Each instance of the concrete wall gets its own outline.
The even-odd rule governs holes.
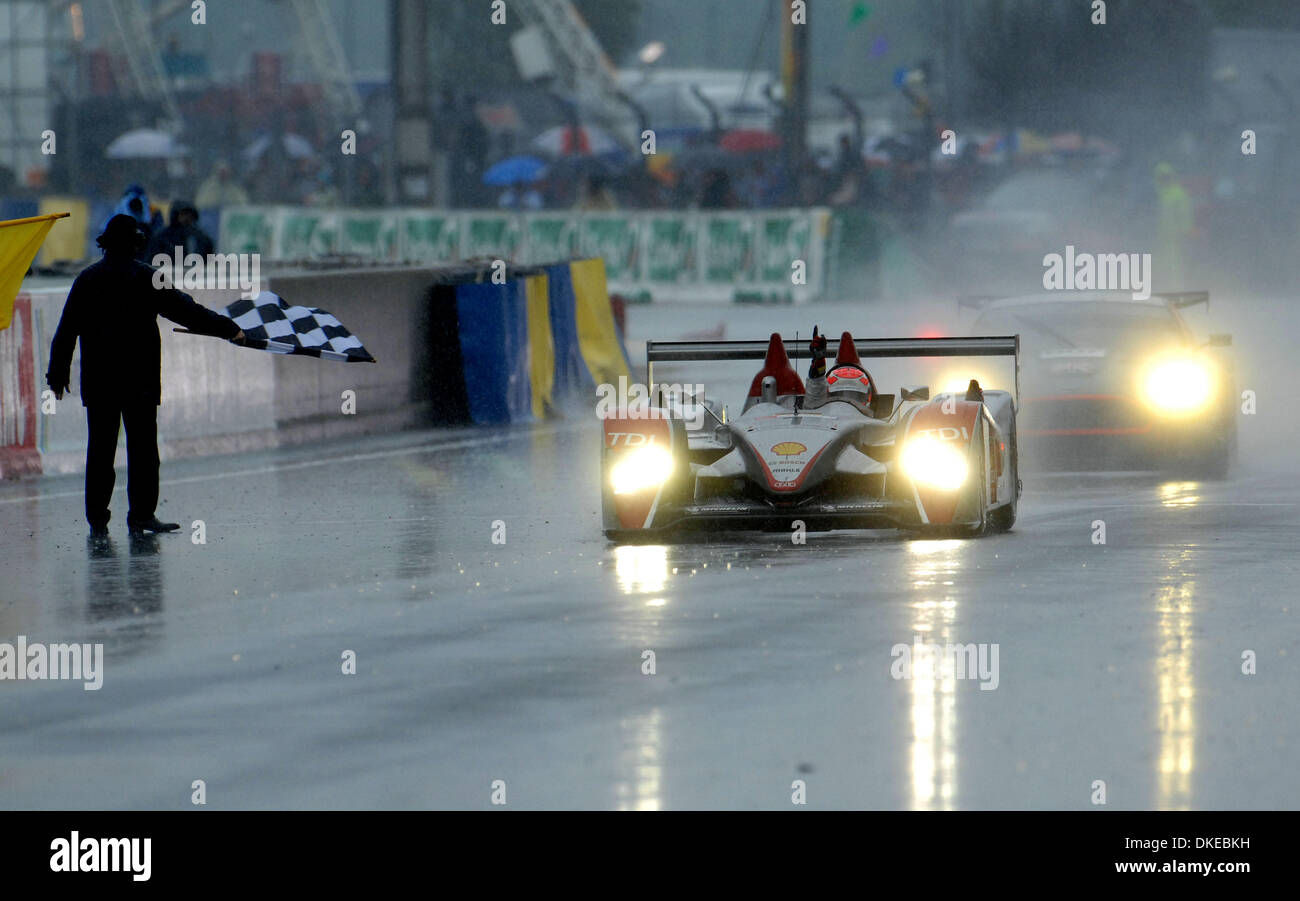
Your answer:
[[[173,333],[171,323],[161,317],[163,401],[159,411],[160,454],[165,459],[201,454],[242,452],[329,437],[415,427],[428,422],[429,401],[421,388],[429,362],[417,337],[423,333],[430,270],[407,269],[285,273],[267,276],[266,286],[292,303],[326,308],[357,334],[378,362],[346,363],[244,349],[210,337]],[[28,457],[17,448],[0,448],[0,476],[75,472],[83,470],[87,428],[79,391],[79,354],[74,354],[71,378],[73,392],[55,405],[55,411],[35,416],[39,466],[18,465]],[[0,362],[16,374],[23,359],[29,356],[35,379],[35,392],[6,391],[1,403],[8,419],[20,424],[28,406],[40,403],[50,344],[68,294],[67,286],[23,292],[31,298],[31,342],[13,329],[2,333],[7,350]],[[198,302],[218,310],[235,300],[238,291],[190,291]],[[342,414],[342,392],[356,391],[356,415]]]
[[[269,289],[292,304],[318,306],[331,312],[360,338],[377,363],[340,363],[295,356],[270,356],[274,369],[274,418],[283,442],[289,443],[333,436],[408,428],[428,423],[429,400],[420,388],[428,365],[422,336],[431,279],[429,269],[405,269],[286,273],[270,277]],[[343,391],[354,390],[356,415],[342,415]]]
[[[490,352],[519,373],[524,421],[596,375],[607,381],[626,373],[625,355],[613,323],[601,260],[556,264],[537,302],[541,314],[521,322],[522,306],[504,312],[488,303],[458,297],[484,287],[487,269],[476,265],[439,269],[419,267],[273,271],[263,276],[261,285],[291,304],[328,309],[365,344],[376,363],[350,363],[241,348],[211,337],[174,333],[172,323],[161,319],[163,396],[159,414],[159,440],[162,459],[204,454],[235,453],[356,434],[378,433],[434,425],[435,398],[447,398],[459,387],[460,406],[465,404],[466,369],[459,352],[464,342],[488,342],[503,320],[513,337]],[[73,354],[72,392],[50,410],[41,410],[50,345],[71,283],[25,291],[16,307],[15,327],[0,333],[0,478],[83,470],[87,428],[80,400],[79,354]],[[530,364],[538,353],[560,372],[571,363],[583,369],[582,378],[546,384],[541,398],[532,395]],[[238,291],[191,290],[196,300],[214,310],[231,304]],[[441,406],[442,422],[470,422],[469,412],[458,409],[452,417]],[[344,413],[344,393],[350,391],[355,413]],[[511,279],[538,275],[520,270]]]

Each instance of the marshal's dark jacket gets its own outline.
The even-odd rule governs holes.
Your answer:
[[[80,339],[81,368],[80,388],[83,405],[108,404],[120,405],[161,403],[161,340],[156,318],[160,315],[192,331],[229,340],[240,331],[234,320],[205,308],[180,290],[155,288],[153,284],[155,269],[133,259],[111,254],[83,270],[73,283],[52,343],[47,377],[52,384],[68,385],[73,350]]]

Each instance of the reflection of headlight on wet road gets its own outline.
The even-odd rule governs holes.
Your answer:
[[[654,446],[635,448],[621,455],[611,470],[610,476],[613,492],[617,495],[634,493],[662,485],[671,474],[673,467],[672,455],[666,449]]]
[[[1186,415],[1202,411],[1210,404],[1214,391],[1214,375],[1209,363],[1190,357],[1170,357],[1153,362],[1145,371],[1142,377],[1141,388],[1143,399],[1159,413],[1173,416]]]
[[[963,449],[955,442],[948,442],[927,436],[919,436],[908,441],[904,446],[901,457],[901,464],[904,472],[913,482],[946,491],[954,491],[962,485],[967,475],[968,465]]]

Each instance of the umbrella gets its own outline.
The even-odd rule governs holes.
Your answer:
[[[924,159],[924,150],[918,148],[911,138],[905,135],[885,135],[867,139],[864,156],[869,164],[876,165],[887,165],[894,162],[910,162]]]
[[[484,185],[504,186],[534,182],[546,172],[547,167],[544,161],[532,156],[522,155],[501,160],[487,169],[482,178]]]
[[[1084,136],[1076,131],[1058,133],[1049,138],[1049,143],[1052,150],[1062,152],[1078,152],[1084,148]]]
[[[113,159],[166,159],[186,155],[189,149],[180,144],[170,135],[165,132],[152,129],[141,128],[128,131],[120,135],[109,144],[105,153],[106,157]]]
[[[285,132],[281,139],[281,145],[287,156],[293,159],[301,159],[314,156],[315,152],[311,144],[306,139],[299,135]],[[271,145],[271,135],[262,135],[242,151],[244,157],[251,160],[261,157]]]
[[[646,168],[652,177],[667,185],[674,185],[678,180],[678,174],[675,168],[674,153],[662,151],[648,157],[646,161]]]
[[[1050,142],[1040,134],[1027,128],[1020,128],[1015,130],[1014,135],[1013,148],[1020,155],[1038,155],[1046,153],[1051,149]]]
[[[726,133],[719,139],[718,146],[729,153],[748,153],[774,150],[780,147],[782,142],[779,136],[769,131],[758,129],[737,129]]]
[[[594,126],[556,126],[546,130],[532,141],[532,148],[556,157],[571,154],[601,155],[619,152],[621,148],[618,142],[606,132]]]
[[[728,153],[714,144],[704,143],[697,143],[689,145],[674,155],[673,160],[675,167],[680,170],[727,169],[740,169],[744,167],[744,160],[737,155]]]

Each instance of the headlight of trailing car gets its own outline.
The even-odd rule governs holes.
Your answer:
[[[1155,360],[1146,367],[1141,379],[1141,393],[1147,404],[1160,414],[1171,416],[1189,415],[1203,411],[1209,406],[1214,394],[1215,372],[1208,361],[1193,356],[1173,356]]]
[[[673,461],[672,454],[664,448],[653,446],[646,446],[631,450],[620,455],[618,460],[612,467],[610,473],[611,486],[615,495],[629,494],[660,486],[668,479],[673,469]]]
[[[939,378],[930,382],[934,387],[935,394],[945,393],[965,396],[970,380],[975,379],[983,389],[987,389],[997,381],[989,378],[985,372],[963,369],[944,372]]]
[[[964,449],[955,442],[943,441],[927,435],[909,439],[902,449],[901,464],[904,472],[913,482],[946,491],[954,491],[964,483],[968,473],[968,465]]]

